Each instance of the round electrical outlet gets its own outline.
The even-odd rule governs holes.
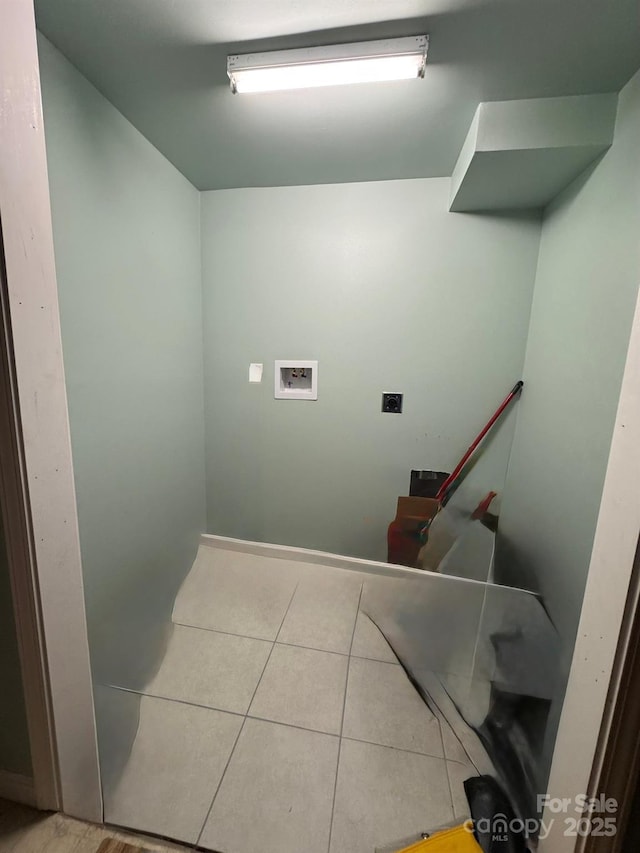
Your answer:
[[[402,407],[403,397],[402,393],[383,393],[382,398],[382,412],[387,413],[402,413]]]

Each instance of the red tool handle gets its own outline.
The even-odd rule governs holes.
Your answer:
[[[480,443],[503,412],[520,391],[523,386],[523,381],[518,381],[470,446],[454,470],[444,482],[440,488],[436,496],[436,500],[442,502],[448,491],[457,478],[466,463],[476,448]]]

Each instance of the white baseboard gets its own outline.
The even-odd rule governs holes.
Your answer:
[[[388,563],[341,555],[298,547],[257,542],[211,534],[201,534],[201,544],[210,547],[281,559],[293,560],[313,564],[317,564],[375,575],[400,578],[430,578],[432,583],[440,581],[447,583],[453,579],[457,582],[474,585],[485,584],[481,581],[459,577],[454,578],[438,573]]]
[[[392,564],[297,547],[273,544],[203,533],[200,537],[201,544],[208,547],[240,552],[267,557],[298,561],[311,564],[317,564],[380,576],[400,578],[424,578],[428,576],[431,583],[440,583],[449,584],[453,582],[461,584],[486,586],[486,582],[462,577],[458,577]]]
[[[0,798],[34,807],[36,806],[36,801],[34,780],[30,777],[14,773],[8,771],[0,770]]]
[[[302,561],[307,563],[324,565],[372,574],[398,577],[425,576],[422,570],[405,567],[392,564],[297,547],[265,543],[239,539],[212,534],[201,534],[201,544],[211,547],[247,553],[274,558]]]

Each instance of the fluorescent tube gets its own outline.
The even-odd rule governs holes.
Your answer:
[[[418,78],[424,76],[428,37],[423,36],[398,39],[257,54],[229,56],[227,69],[233,93],[259,93],[294,89]]]

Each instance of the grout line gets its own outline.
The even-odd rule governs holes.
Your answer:
[[[480,773],[471,760],[463,761],[456,759],[449,758],[445,756],[445,760],[450,764],[456,764],[460,766],[467,767],[473,770],[476,775],[481,775]]]
[[[394,661],[382,660],[381,658],[369,657],[362,655],[355,654],[351,654],[350,657],[359,660],[364,660],[371,661],[379,663],[385,663],[391,665],[398,666],[400,665],[398,661]]]
[[[272,646],[263,668],[262,672],[254,690],[241,726],[230,753],[219,782],[214,793],[212,800],[193,847],[197,848],[200,844],[203,832],[212,810],[216,799],[219,792],[243,730],[248,718],[248,712],[254,699],[267,667],[275,646],[275,641],[273,641]],[[299,584],[299,580],[295,586],[288,604],[276,635],[276,639],[283,625],[292,603]]]
[[[277,639],[276,645],[288,646],[289,647],[300,648],[308,650],[317,651],[322,653],[331,654],[343,657],[349,657],[349,652],[338,652],[333,650],[323,649],[311,646],[288,642],[278,641]]]
[[[103,687],[144,697],[182,704],[193,707],[196,707],[236,716],[245,717],[247,712],[232,711],[225,708],[221,708],[175,697],[163,696],[158,694],[146,692],[129,688],[109,684],[107,685],[102,685]]]
[[[340,729],[340,738],[338,748],[338,752],[331,809],[328,843],[327,851],[330,853],[333,828],[338,779],[340,760],[343,738],[344,719],[346,710],[347,694],[349,678],[351,654],[354,640],[357,622],[364,586],[364,581],[360,588],[360,592],[355,614],[349,649],[349,659],[345,684]]]
[[[143,693],[132,689],[113,685],[102,685],[107,688],[168,702],[173,702],[190,706],[255,720],[325,735],[332,737],[341,737],[346,740],[372,745],[416,755],[439,759],[466,766],[468,762],[463,762],[430,753],[421,752],[365,739],[342,735],[339,733],[316,729],[256,715],[246,712],[230,711],[226,709],[205,705],[187,700],[147,693]],[[263,671],[266,667],[266,662]],[[257,690],[257,685],[254,695]]]
[[[384,661],[379,659],[369,658],[364,658],[358,655],[351,655],[349,656],[358,660],[363,660],[379,664],[391,666],[401,666],[400,664],[388,661]]]
[[[218,785],[217,785],[210,805],[208,809],[201,827],[196,838],[196,840],[193,846],[195,848],[199,845],[203,831],[208,820],[215,800],[222,784],[225,775],[230,763],[236,747],[241,735],[247,718],[245,716],[240,727],[231,749]]]
[[[276,645],[278,636],[286,619],[299,585],[299,581],[295,587],[283,616],[271,649],[265,663],[259,679],[254,690],[245,716],[248,716],[251,706],[256,695]]]
[[[404,748],[376,742],[355,737],[342,735],[342,739],[353,742],[366,744],[380,747],[384,749],[389,749],[413,755],[426,757],[442,761],[446,763],[447,760],[441,755],[435,755],[431,753],[420,752]],[[453,762],[457,764],[461,762]]]
[[[294,599],[301,582],[301,579],[299,579],[296,584],[284,615],[282,619],[274,640],[274,645],[278,642],[278,638],[282,630],[285,621]]]
[[[219,634],[258,641],[268,643],[274,643],[276,639],[271,639],[263,637],[258,637],[250,635],[237,633],[203,626],[193,625],[181,622],[177,622],[172,620],[172,624],[179,627],[183,627],[198,630]]]
[[[399,661],[393,661],[383,660],[378,657],[369,657],[364,655],[347,652],[341,652],[298,643],[288,642],[232,632],[223,630],[173,621],[172,624],[177,626],[219,634],[262,642],[295,647],[349,657],[349,656],[364,660],[368,660],[395,665],[399,665]],[[116,686],[114,685],[104,685],[107,686]]]
[[[288,723],[278,720],[248,714],[246,719],[254,720],[280,726],[292,728],[302,731],[324,735],[336,738],[340,737],[339,732],[329,732],[322,730],[314,729],[296,724]]]
[[[447,780],[447,784],[449,792],[452,818],[455,820],[455,807],[453,797],[453,791],[447,762],[442,723],[438,716],[434,714],[434,718],[436,719],[438,725],[442,750],[445,766],[445,772]]]

